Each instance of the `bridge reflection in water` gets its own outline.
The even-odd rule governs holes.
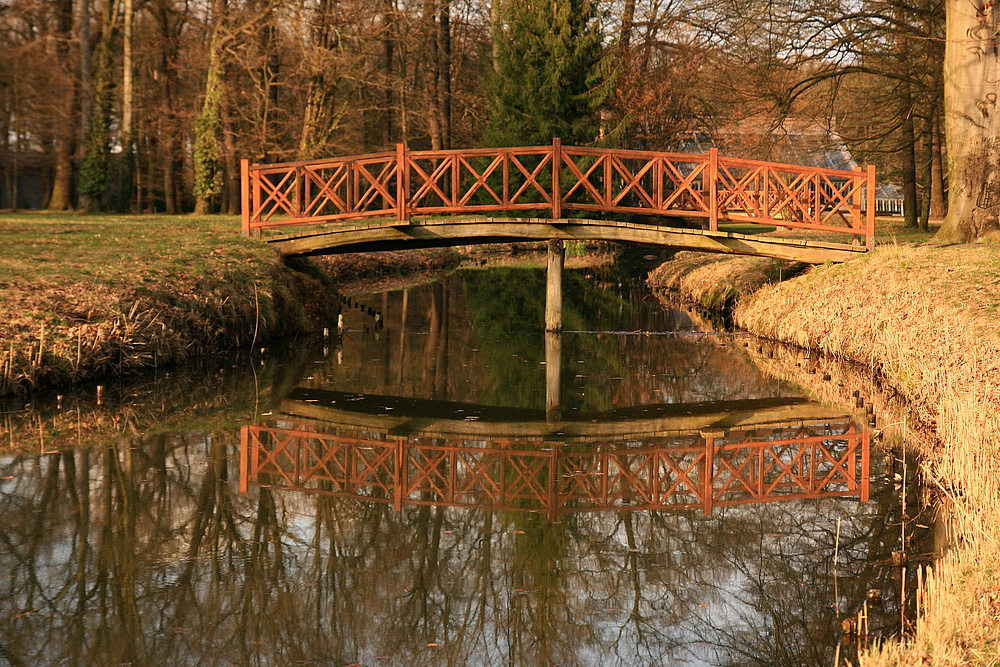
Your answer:
[[[301,403],[302,411],[330,411],[339,420],[332,422],[287,415],[266,425],[248,425],[241,430],[241,491],[246,492],[251,484],[391,504],[398,511],[409,505],[468,507],[541,513],[553,520],[566,513],[625,509],[644,510],[701,508],[707,516],[719,507],[783,500],[858,496],[863,503],[869,496],[869,432],[859,428],[845,415],[834,416],[819,404],[800,402],[793,406],[796,417],[766,423],[766,418],[789,410],[764,409],[764,419],[730,428],[705,427],[685,433],[670,429],[678,420],[660,417],[661,428],[652,428],[648,405],[644,419],[632,421],[637,431],[629,433],[629,421],[584,420],[557,424],[534,423],[468,422],[470,433],[458,433],[460,421],[443,421],[416,431],[400,427],[406,416],[361,415],[347,420],[348,412]],[[672,412],[704,412],[706,403],[687,406],[666,406]],[[285,401],[284,412],[298,411],[294,401]],[[388,420],[384,428],[374,428],[379,419]]]

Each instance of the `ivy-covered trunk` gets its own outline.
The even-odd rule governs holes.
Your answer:
[[[115,18],[110,3],[106,3],[102,16],[101,29],[94,66],[93,79],[94,86],[91,116],[84,140],[84,152],[79,173],[79,191],[81,199],[81,208],[92,211],[100,210],[109,182],[110,158],[110,132],[112,112],[114,43],[115,37]]]
[[[221,35],[222,29],[220,24],[213,32],[210,45],[209,64],[206,76],[205,95],[201,110],[194,123],[195,138],[194,145],[194,193],[196,201],[195,212],[203,214],[210,212],[212,198],[219,192],[218,165],[220,156],[219,137],[223,89],[222,68],[222,54],[225,41]]]

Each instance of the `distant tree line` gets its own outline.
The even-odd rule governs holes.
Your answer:
[[[915,226],[945,213],[948,154],[946,135],[945,3],[958,0],[819,0],[809,4],[780,0],[537,0],[203,0],[5,0],[0,10],[0,94],[0,156],[4,188],[16,187],[17,164],[31,156],[45,163],[47,209],[236,212],[239,207],[238,160],[285,161],[387,149],[401,141],[417,149],[546,142],[558,135],[568,142],[669,148],[684,134],[748,116],[807,117],[831,121],[861,161],[876,163],[883,178],[903,184],[907,221]],[[978,117],[992,111],[990,48],[1000,31],[990,32],[992,4],[971,10],[966,38],[982,42],[951,49],[987,68],[979,90],[958,95]],[[995,147],[982,143],[988,163]]]

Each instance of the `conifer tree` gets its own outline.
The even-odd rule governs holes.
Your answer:
[[[490,118],[482,141],[489,146],[539,145],[550,143],[553,137],[561,137],[566,144],[594,144],[602,134],[600,110],[611,90],[614,76],[604,49],[598,23],[598,8],[595,0],[497,0],[500,4],[499,19],[493,26],[495,63],[488,77]]]

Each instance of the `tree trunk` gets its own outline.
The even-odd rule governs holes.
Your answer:
[[[122,149],[119,165],[119,175],[118,208],[119,212],[129,212],[131,208],[132,195],[134,187],[135,163],[135,150],[133,96],[133,42],[134,4],[133,0],[124,0],[124,10],[122,66],[123,70],[122,87],[122,112],[120,134],[120,144]]]
[[[499,5],[503,0],[492,0],[490,3],[489,16],[489,20],[491,31],[491,59],[493,70],[496,74],[500,74],[500,65],[499,61],[500,55],[500,40],[503,34],[503,29]]]
[[[160,157],[165,212],[172,214],[181,212],[182,202],[179,173],[181,168],[179,126],[174,103],[174,93],[176,89],[176,73],[179,27],[174,22],[173,13],[168,0],[159,0],[155,6],[161,60],[159,69],[154,71],[154,79],[158,81],[160,104],[156,120],[161,150]]]
[[[624,56],[627,52],[629,48],[633,29],[636,0],[625,0],[619,34],[619,53]]]
[[[933,173],[933,118],[929,116],[926,120],[926,130],[923,142],[923,148],[924,152],[922,170],[923,195],[920,201],[920,213],[918,221],[918,226],[921,231],[928,231],[932,197],[931,196]]]
[[[945,130],[948,149],[948,175],[949,181],[948,214],[934,239],[947,242],[966,242],[975,240],[1000,227],[1000,109],[997,102],[1000,95],[1000,10],[989,0],[947,0],[947,28],[944,72],[945,88]]]
[[[78,7],[79,15],[78,19],[79,29],[80,112],[78,137],[84,138],[89,134],[93,95],[91,34],[90,27],[91,16],[90,9],[90,0],[79,0]]]
[[[914,113],[915,109],[909,77],[911,73],[909,45],[905,35],[898,35],[896,42],[896,52],[902,67],[902,79],[899,85],[899,99],[902,113],[901,138],[901,161],[903,188],[903,207],[904,227],[917,229],[919,212],[917,197],[916,139],[914,124]],[[897,11],[897,20],[904,20],[901,6]]]
[[[426,51],[427,73],[426,78],[427,120],[432,150],[441,150],[444,146],[442,122],[440,111],[440,102],[441,96],[439,88],[441,78],[440,73],[441,59],[438,54],[439,45],[436,11],[436,0],[424,0],[423,33],[423,39]]]
[[[56,51],[65,80],[60,86],[59,115],[56,120],[54,177],[47,207],[50,210],[67,210],[72,208],[73,159],[76,149],[76,134],[77,88],[72,65],[69,58],[69,50],[73,21],[73,7],[72,0],[58,0],[58,25],[55,37]]]
[[[452,146],[452,73],[452,44],[450,20],[450,0],[441,0],[438,21],[438,53],[439,65],[438,70],[439,112],[441,129],[442,147],[449,150]]]
[[[382,16],[383,26],[382,42],[384,59],[383,63],[385,80],[384,84],[383,121],[383,133],[382,143],[384,147],[390,146],[393,139],[393,107],[394,97],[393,74],[393,63],[395,52],[395,0],[383,0]]]
[[[223,206],[225,213],[236,214],[240,213],[241,201],[241,179],[236,147],[234,139],[235,135],[231,112],[228,102],[224,101],[221,108],[223,160],[226,199]]]
[[[903,191],[903,205],[904,225],[909,228],[917,228],[918,221],[917,181],[915,147],[916,142],[913,118],[912,100],[908,81],[902,84],[902,99],[904,107],[904,115],[901,128],[901,152]]]
[[[946,213],[945,186],[942,157],[941,126],[940,128],[941,118],[937,101],[933,107],[931,121],[931,172],[930,195],[930,216],[939,219],[945,217]]]
[[[340,42],[339,32],[330,27],[340,8],[337,0],[320,0],[316,9],[310,38],[313,54],[310,59],[312,65],[316,68],[309,80],[298,145],[298,159],[310,159],[316,157],[315,152],[327,144],[336,122],[334,110],[337,80],[336,72],[337,52]]]

